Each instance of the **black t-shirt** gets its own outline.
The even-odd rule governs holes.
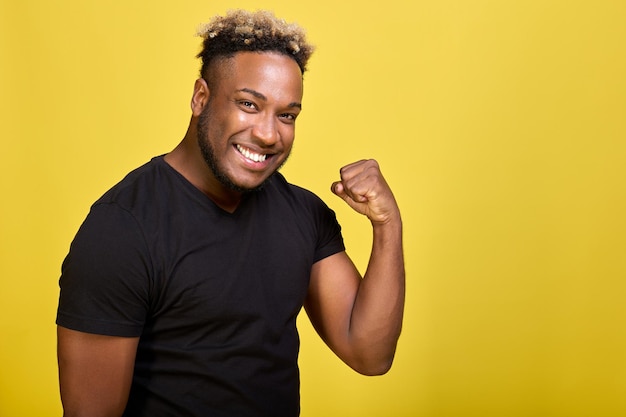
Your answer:
[[[133,381],[126,416],[294,416],[299,414],[298,336],[295,322],[307,292],[311,267],[315,262],[344,249],[339,226],[332,211],[314,194],[286,182],[282,175],[275,173],[261,190],[247,194],[235,212],[231,214],[221,209],[164,161],[161,156],[131,173],[96,202],[77,234],[62,267],[57,324],[78,331],[117,336],[140,337]]]

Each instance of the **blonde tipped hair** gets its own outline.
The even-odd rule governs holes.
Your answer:
[[[253,12],[242,10],[233,10],[222,16],[215,16],[210,21],[199,28],[198,35],[204,39],[202,51],[196,56],[202,59],[201,76],[205,74],[207,68],[214,58],[231,56],[237,52],[247,51],[258,52],[277,52],[292,57],[298,64],[302,72],[305,73],[307,63],[314,50],[313,46],[307,42],[304,29],[295,23],[288,23],[284,20],[277,18],[272,12],[264,10]]]

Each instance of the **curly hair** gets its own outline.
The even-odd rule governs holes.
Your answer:
[[[306,41],[304,29],[295,23],[288,23],[281,19],[276,18],[272,12],[263,10],[252,12],[244,10],[231,10],[224,16],[216,16],[198,29],[198,36],[204,38],[202,51],[196,57],[202,59],[201,76],[204,76],[209,65],[215,58],[232,56],[236,52],[248,51],[257,52],[273,51],[292,57],[297,63],[304,74],[307,63],[314,50],[313,46]]]

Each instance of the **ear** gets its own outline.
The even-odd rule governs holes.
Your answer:
[[[200,78],[195,81],[194,90],[191,102],[191,107],[193,116],[199,116],[207,103],[208,103],[210,93],[207,82],[202,78]]]

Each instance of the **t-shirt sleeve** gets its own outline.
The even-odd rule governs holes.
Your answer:
[[[343,239],[341,232],[341,228],[336,218],[336,213],[320,200],[317,200],[317,210],[318,236],[316,248],[313,261],[316,262],[334,254],[345,250]]]
[[[140,336],[149,307],[150,279],[150,258],[147,244],[141,229],[132,215],[127,211],[112,203],[95,204],[80,228],[71,245],[70,250],[63,263],[61,276],[59,281],[60,293],[57,315],[57,324],[74,330],[98,334],[131,337]]]

